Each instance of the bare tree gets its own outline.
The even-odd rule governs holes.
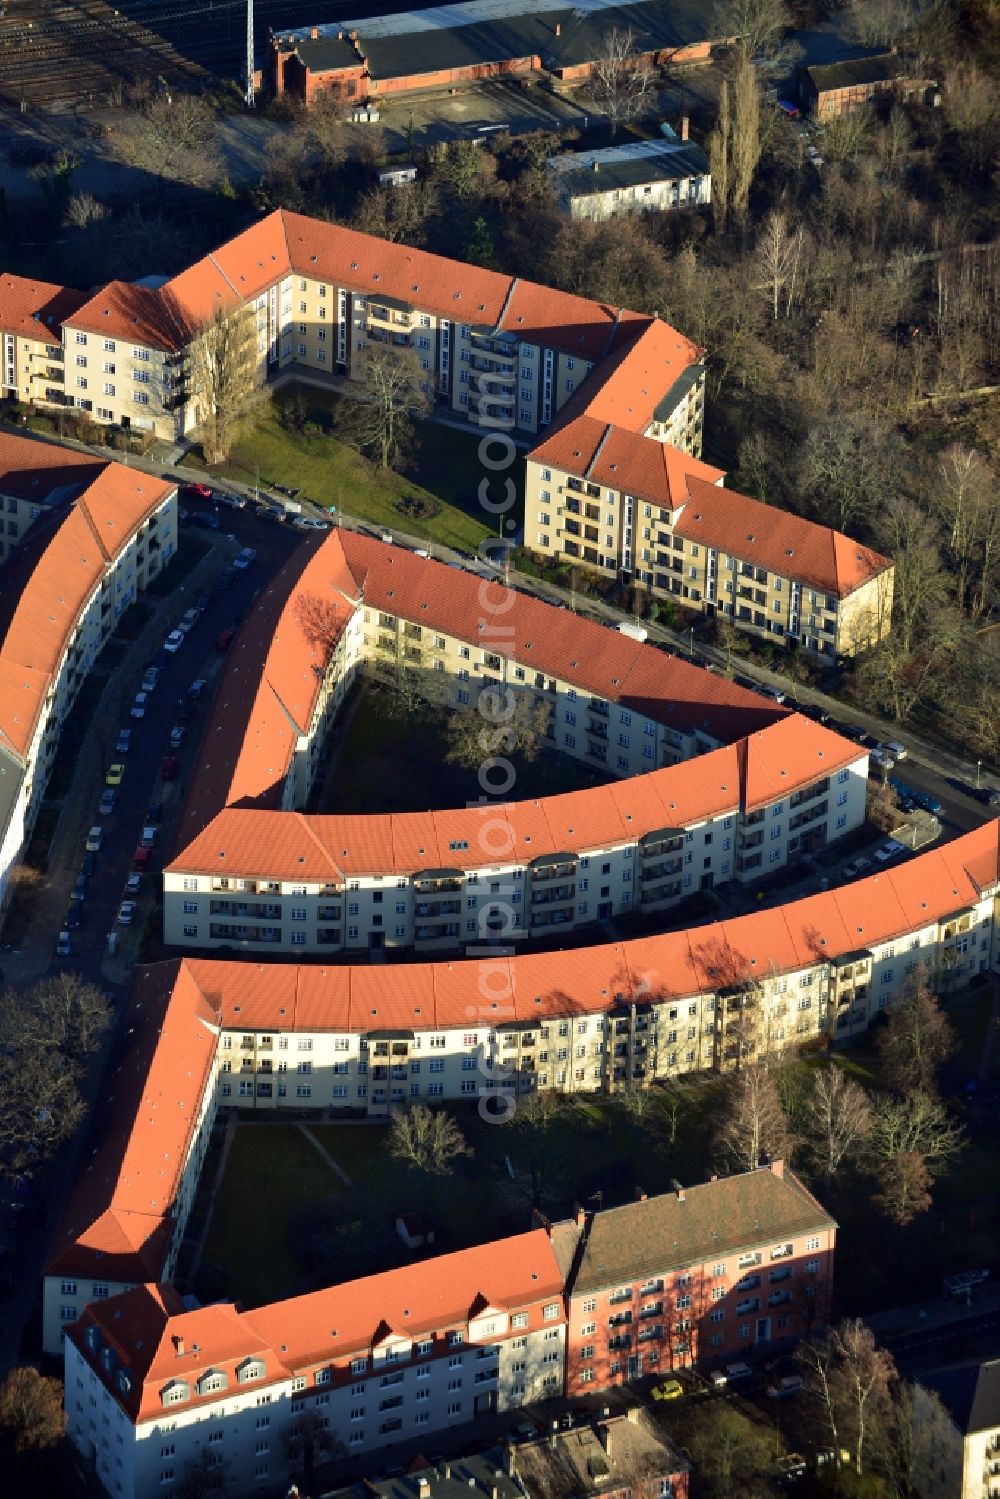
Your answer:
[[[430,409],[429,376],[422,370],[416,350],[370,342],[355,368],[351,396],[341,403],[341,417],[347,433],[362,448],[373,452],[379,467],[400,466],[414,438],[414,418],[425,414]]]
[[[12,1436],[16,1453],[44,1450],[57,1444],[65,1434],[65,1422],[62,1383],[58,1379],[44,1376],[33,1366],[21,1366],[12,1369],[0,1387],[0,1425],[9,1430]]]
[[[240,426],[264,400],[262,361],[259,351],[255,309],[251,303],[230,309],[218,308],[213,316],[196,334],[190,346],[190,381],[205,460],[211,465],[223,463],[228,457]]]
[[[199,185],[215,183],[221,175],[221,161],[215,144],[216,122],[215,115],[206,100],[194,95],[161,94],[124,122],[116,136],[117,151],[128,164],[165,179]]]
[[[652,74],[647,60],[637,52],[633,30],[615,27],[608,34],[594,62],[591,77],[591,90],[595,99],[607,115],[615,136],[622,125],[638,117],[646,104],[652,85]]]
[[[737,41],[749,59],[761,58],[773,50],[777,41],[790,24],[790,18],[784,0],[722,0],[713,17],[713,34]]]
[[[686,1443],[699,1479],[699,1491],[709,1499],[731,1499],[735,1495],[758,1495],[769,1491],[765,1486],[774,1464],[772,1434],[731,1403],[711,1402],[699,1409],[698,1418],[686,1435]],[[637,1484],[632,1492],[640,1491]]]
[[[732,207],[738,222],[745,223],[749,210],[749,195],[760,159],[763,145],[761,122],[761,89],[757,71],[745,53],[739,52],[733,76],[733,120],[731,142]]]
[[[532,1206],[540,1207],[545,1189],[561,1165],[553,1148],[553,1128],[565,1108],[565,1097],[555,1089],[541,1088],[520,1100],[506,1127],[510,1128],[517,1143],[513,1148],[514,1157],[517,1162],[526,1166],[530,1180]]]
[[[108,206],[88,193],[73,193],[67,201],[63,222],[70,228],[85,229],[108,218],[110,213]]]
[[[56,1049],[70,1062],[77,1063],[94,1050],[112,1020],[111,1003],[97,986],[76,973],[63,972],[46,976],[26,991],[5,990],[0,996],[0,1040],[7,1050],[36,1046],[42,1037],[47,1047]]]
[[[964,1145],[964,1132],[937,1098],[918,1092],[903,1098],[881,1093],[872,1100],[873,1122],[870,1138],[871,1158],[878,1185],[875,1201],[895,1223],[905,1225],[931,1205],[929,1188],[933,1181],[947,1169]]]
[[[931,1189],[933,1179],[922,1156],[916,1151],[902,1151],[880,1164],[879,1184],[871,1200],[897,1227],[906,1227],[919,1215],[929,1210],[932,1204]]]
[[[936,1091],[938,1070],[957,1047],[957,1035],[928,982],[927,969],[920,964],[907,979],[900,994],[889,1005],[886,1012],[886,1025],[877,1033],[876,1044],[884,1079],[892,1089],[901,1094],[917,1092],[932,1096]]]
[[[792,1137],[773,1068],[765,1061],[748,1065],[733,1076],[721,1106],[721,1116],[715,1139],[716,1146],[731,1168],[739,1170],[754,1170],[766,1161],[787,1157],[791,1153]]]
[[[940,482],[935,488],[937,506],[945,529],[947,550],[956,580],[956,594],[959,606],[971,608],[974,616],[982,612],[988,590],[982,586],[988,556],[995,572],[997,544],[994,536],[1000,531],[995,501],[996,479],[991,467],[980,453],[954,442],[941,456],[938,462]],[[972,584],[978,573],[978,586],[974,591]]]
[[[449,763],[477,769],[487,756],[516,754],[527,761],[534,761],[545,747],[548,737],[549,712],[545,701],[535,701],[528,693],[515,693],[511,688],[487,687],[479,695],[477,707],[470,711],[452,713],[447,722],[445,760]]]
[[[413,182],[400,184],[394,187],[378,186],[372,188],[358,200],[353,219],[354,226],[364,232],[392,242],[420,243],[428,220],[437,208],[439,195],[432,183]]]
[[[809,1394],[815,1403],[836,1451],[845,1446],[851,1449],[857,1474],[863,1476],[873,1449],[880,1445],[891,1424],[893,1391],[898,1377],[890,1354],[876,1345],[873,1332],[859,1319],[851,1319],[829,1329],[819,1337],[803,1344],[796,1354],[804,1369]]]
[[[828,1183],[847,1161],[861,1153],[870,1134],[873,1122],[872,1110],[865,1090],[839,1067],[830,1063],[813,1071],[810,1088],[801,1104],[801,1121],[811,1158]]]
[[[785,317],[790,317],[797,290],[801,285],[803,255],[806,239],[804,227],[800,223],[794,231],[789,229],[785,214],[773,209],[765,220],[758,238],[756,256],[764,290],[771,305],[772,321],[777,321],[783,303]]]
[[[720,86],[719,102],[715,126],[709,138],[708,146],[711,180],[711,194],[714,221],[720,230],[724,230],[730,205],[732,190],[731,163],[732,151],[732,125],[730,109],[730,85],[728,79],[723,79]]]
[[[867,109],[858,109],[842,114],[832,116],[823,122],[821,142],[824,159],[833,162],[855,162],[871,147],[873,131],[873,117]]]
[[[457,1158],[468,1153],[468,1147],[460,1129],[450,1114],[440,1109],[435,1110],[418,1104],[397,1114],[393,1119],[390,1131],[389,1148],[391,1154],[423,1174],[437,1176],[449,1175]]]

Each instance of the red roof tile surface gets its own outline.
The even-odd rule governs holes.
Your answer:
[[[64,286],[5,273],[0,276],[0,331],[61,347],[61,325],[87,300],[86,295]]]

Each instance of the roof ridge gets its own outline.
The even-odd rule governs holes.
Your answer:
[[[106,464],[101,471],[76,499],[76,507],[90,530],[105,561],[109,563],[112,559],[112,555],[106,548],[95,519],[91,513],[88,501],[88,497],[90,490],[107,471],[110,465]]]
[[[584,477],[589,478],[595,466],[612,431],[612,424],[609,423],[605,425],[605,429],[598,441],[593,453],[584,470]]]
[[[305,831],[310,840],[336,874],[342,879],[346,878],[344,870],[339,866],[331,853],[312,830],[312,818],[300,811],[294,812],[299,824]]]
[[[513,276],[510,281],[509,287],[495,325],[495,331],[499,331],[503,330],[504,320],[509,309],[513,298],[520,284],[521,278],[518,276]]]

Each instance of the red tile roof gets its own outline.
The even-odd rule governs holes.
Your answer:
[[[237,1385],[237,1369],[248,1357],[262,1361],[265,1373],[253,1383],[258,1388],[328,1364],[345,1365],[354,1355],[369,1356],[374,1348],[393,1337],[409,1340],[462,1329],[489,1307],[506,1312],[527,1311],[529,1332],[566,1321],[562,1306],[563,1278],[546,1231],[540,1228],[248,1311],[225,1302],[186,1311],[172,1285],[145,1284],[87,1309],[70,1334],[83,1355],[103,1377],[104,1365],[88,1345],[87,1328],[97,1326],[102,1344],[114,1350],[117,1364],[107,1384],[135,1422],[163,1417],[162,1390],[176,1378],[188,1382],[191,1395],[180,1408],[187,1411],[218,1400],[218,1394],[199,1396],[195,1386],[201,1375],[211,1370],[227,1373],[230,1393]],[[557,1300],[560,1315],[543,1321],[541,1304]],[[130,1376],[125,1390],[116,1379],[119,1368]]]
[[[892,565],[890,560],[837,531],[725,488],[721,488],[692,476],[689,487],[691,497],[675,526],[676,533],[787,577],[791,577],[842,598]]]
[[[684,371],[698,363],[704,351],[674,328],[659,320],[650,320],[634,341],[624,346],[618,355],[596,372],[585,395],[587,414],[597,420],[637,433],[643,433],[653,420],[658,405]]]
[[[442,867],[479,868],[505,863],[527,863],[545,855],[634,842],[652,830],[692,825],[707,818],[759,808],[855,762],[864,754],[853,743],[798,715],[791,715],[740,742],[657,771],[581,791],[532,800],[440,812],[330,816],[227,806],[167,865],[167,872],[339,882],[349,876],[412,873]],[[478,837],[480,823],[488,824],[488,837]]]
[[[61,347],[61,325],[87,300],[86,295],[64,286],[5,273],[0,276],[0,331]]]
[[[96,1118],[93,1150],[74,1184],[47,1263],[47,1275],[91,1275],[98,1280],[138,1282],[160,1276],[173,1228],[172,1210],[206,1090],[212,1080],[217,1038],[218,1011],[183,964],[172,962],[139,971],[134,981],[122,1033],[128,1040],[105,1085]]]
[[[639,498],[666,509],[675,510],[690,498],[689,480],[698,479],[714,486],[724,477],[724,472],[671,446],[618,426],[608,425],[588,414],[579,416],[548,434],[530,454],[531,462],[549,465],[606,487],[625,490]]]
[[[322,540],[306,540],[262,593],[232,647],[182,817],[178,847],[195,838],[224,806],[277,807],[298,734],[309,725],[320,687],[315,648],[307,641],[299,615],[299,599],[324,600],[345,626],[352,606],[360,602],[476,644],[483,644],[483,582],[477,576],[345,530],[336,530]],[[575,682],[582,689],[691,735],[699,733],[716,742],[733,739],[788,716],[786,711],[721,678],[614,631],[490,583],[487,596],[510,635],[494,648],[533,671]]]
[[[9,690],[0,695],[0,734],[21,756],[27,752],[48,689],[57,672],[70,637],[85,606],[107,568],[148,516],[176,486],[171,483],[113,463],[84,468],[87,484],[66,513],[41,520],[22,546],[34,549],[24,554],[34,566],[9,615],[0,608],[0,671]],[[8,436],[0,448],[0,458],[17,459],[13,444],[24,442],[23,463],[17,471],[23,482],[33,455],[41,457],[47,492],[51,484],[54,447]],[[78,477],[82,466],[78,460],[65,466],[66,483]],[[21,560],[15,554],[8,566]]]

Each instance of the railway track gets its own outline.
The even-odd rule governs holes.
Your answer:
[[[173,87],[200,87],[214,78],[242,79],[245,67],[245,0],[116,0],[6,0],[0,20],[0,103],[24,107],[46,107],[81,103],[114,104],[130,84],[160,78]],[[328,22],[349,16],[358,17],[396,8],[414,8],[413,0],[360,0],[255,0],[256,54],[262,60],[271,26]]]

